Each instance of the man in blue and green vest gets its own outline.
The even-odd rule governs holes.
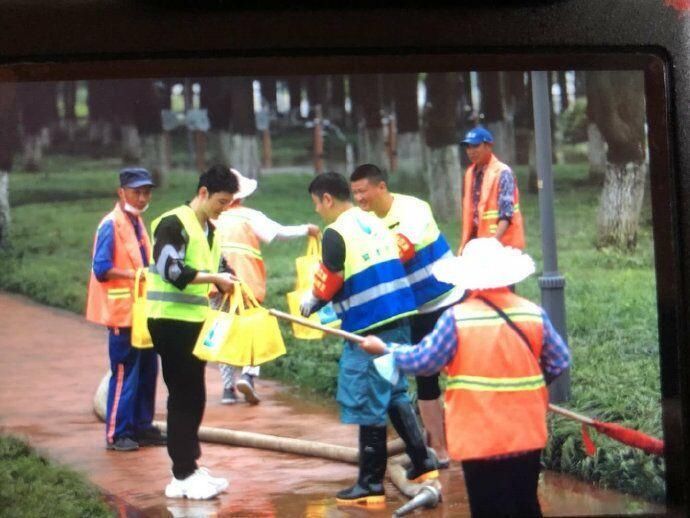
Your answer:
[[[372,334],[393,341],[393,337],[410,337],[409,317],[416,313],[416,302],[401,261],[395,239],[378,218],[352,205],[348,180],[340,174],[331,172],[318,175],[311,183],[308,189],[317,212],[328,225],[322,237],[322,261],[315,275],[313,290],[302,299],[301,314],[308,316],[330,300],[341,322],[342,329],[349,332]],[[387,461],[386,438],[386,417],[390,417],[392,424],[405,443],[412,465],[407,474],[409,479],[418,481],[438,477],[436,460],[427,450],[407,393],[407,382],[403,376],[393,385],[378,376],[371,356],[367,356],[356,344],[346,341],[340,361],[337,394],[343,424],[359,424],[359,475],[355,485],[337,493],[337,503],[344,504],[386,505],[383,484]]]
[[[209,292],[213,286],[223,292],[231,291],[235,278],[224,270],[219,246],[215,239],[214,227],[209,220],[216,219],[233,200],[233,195],[238,189],[237,179],[225,165],[215,165],[200,176],[195,197],[188,203],[166,212],[152,223],[153,255],[147,276],[147,302],[148,324],[154,347],[161,359],[163,377],[169,392],[167,410],[168,453],[172,461],[173,478],[164,491],[167,498],[211,499],[229,486],[227,480],[210,476],[209,471],[196,465],[200,454],[198,431],[203,416],[206,398],[204,373],[206,363],[194,356],[192,352],[209,308]]]
[[[432,266],[443,259],[454,257],[449,244],[439,229],[428,203],[412,196],[389,192],[387,184],[387,174],[374,164],[364,164],[357,167],[349,178],[354,200],[361,209],[375,214],[395,237],[401,250],[401,258],[416,300],[418,313],[411,318],[411,343],[417,343],[432,330],[441,314],[461,299],[463,291],[456,286],[438,280],[432,273]],[[428,434],[430,446],[434,449],[438,457],[440,467],[446,468],[450,465],[446,444],[441,394],[438,372],[428,376],[416,376],[417,400],[422,420]]]

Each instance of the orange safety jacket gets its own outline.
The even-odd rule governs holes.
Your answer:
[[[543,341],[543,321],[539,307],[505,289],[476,291],[464,302],[454,306],[458,347],[455,356],[447,366],[448,381],[445,395],[446,409],[446,431],[448,447],[451,458],[458,460],[482,459],[507,454],[542,449],[546,444],[547,437],[546,418],[548,395],[539,362]],[[477,298],[481,295],[503,310],[524,333],[529,341],[531,350],[519,336],[496,311]]]
[[[222,254],[228,265],[242,281],[249,285],[256,299],[260,304],[265,299],[266,289],[266,270],[260,247],[260,240],[254,232],[250,223],[251,217],[248,210],[240,206],[230,208],[224,211],[219,218],[216,231]]]
[[[501,162],[492,154],[491,158],[484,171],[478,205],[478,225],[476,237],[491,237],[496,235],[499,219],[499,209],[498,205],[499,183],[501,172],[510,169],[507,165]],[[462,237],[459,254],[471,237],[473,226],[473,192],[475,163],[467,168],[464,178],[463,205]],[[525,245],[523,222],[519,202],[519,193],[516,181],[514,192],[514,212],[507,230],[499,240],[505,246],[509,246],[520,249],[524,249]]]
[[[101,282],[97,280],[92,268],[88,288],[86,314],[87,320],[110,327],[132,327],[132,311],[134,280],[126,279],[114,279]],[[108,221],[113,221],[114,227],[114,256],[112,260],[114,268],[134,270],[144,267],[140,247],[133,225],[118,203],[113,210],[105,216],[99,224],[99,228]],[[142,242],[148,258],[151,254],[151,244],[142,219],[137,216],[142,234]],[[94,255],[98,231],[94,240]]]

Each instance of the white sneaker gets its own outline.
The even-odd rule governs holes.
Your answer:
[[[228,480],[224,478],[211,476],[210,472],[207,468],[203,467],[199,467],[195,473],[198,473],[203,476],[212,484],[217,488],[219,492],[224,490],[228,488],[229,484]]]
[[[165,488],[165,495],[169,498],[186,498],[198,500],[210,499],[216,496],[220,491],[217,486],[209,481],[207,476],[197,470],[193,474],[182,480],[177,479],[173,477],[171,481]]]

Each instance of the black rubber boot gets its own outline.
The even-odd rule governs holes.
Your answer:
[[[410,458],[412,465],[407,471],[407,478],[412,481],[419,482],[430,479],[438,478],[438,463],[436,458],[428,451],[423,438],[421,430],[410,404],[408,403],[400,402],[391,405],[388,410],[388,414],[392,424],[398,434],[404,442],[406,447],[406,452]]]
[[[337,493],[336,498],[337,504],[353,505],[352,504],[380,507],[385,505],[385,496],[383,482],[387,461],[386,426],[359,426],[359,474],[357,482],[352,486]]]

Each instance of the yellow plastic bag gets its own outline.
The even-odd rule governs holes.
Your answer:
[[[323,338],[325,332],[295,323],[291,323],[293,334],[296,338],[307,340],[319,340]],[[305,288],[307,289],[298,290],[287,293],[287,297],[289,312],[292,315],[297,316],[301,316],[300,311],[300,302],[303,295],[308,291],[309,287]],[[313,313],[308,319],[318,324],[320,320],[317,313]]]
[[[231,307],[234,314],[227,337],[215,356],[214,361],[225,363],[237,366],[253,366],[268,362],[286,353],[285,347],[276,317],[269,314],[268,310],[259,305],[249,287],[244,283],[238,283],[233,293],[235,300]]]
[[[132,313],[131,345],[136,348],[141,349],[148,349],[153,347],[152,341],[147,324],[146,297],[146,282],[141,282],[141,278],[143,271],[142,267],[136,271],[134,285]]]
[[[193,352],[199,359],[206,361],[218,361],[218,357],[230,336],[230,330],[236,317],[236,311],[241,295],[236,289],[232,295],[224,295],[218,308],[209,310],[208,314],[197,339]]]
[[[312,286],[313,280],[321,258],[321,240],[317,237],[309,236],[305,255],[295,258],[296,272],[296,283],[295,290],[300,290],[308,288]]]

